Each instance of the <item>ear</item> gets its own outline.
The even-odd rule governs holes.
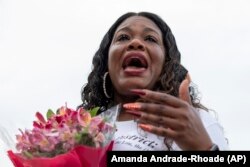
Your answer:
[[[179,88],[179,98],[189,103],[190,104],[192,104],[190,95],[189,90],[189,85],[191,81],[190,75],[187,73],[186,77],[182,82]]]

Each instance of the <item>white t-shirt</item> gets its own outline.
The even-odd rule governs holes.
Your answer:
[[[148,132],[146,132],[141,129],[137,126],[137,122],[133,120],[128,120],[130,121],[124,121],[116,122],[117,130],[116,134],[115,132],[115,137],[113,150],[118,150],[139,151],[151,151],[168,150],[164,142],[164,138]],[[224,136],[223,129],[214,117],[208,112],[203,110],[199,110],[198,113],[199,114],[204,126],[208,133],[213,143],[217,144],[218,145],[220,150],[228,150],[228,144],[226,139]],[[175,142],[173,142],[171,146],[172,150],[181,150]]]

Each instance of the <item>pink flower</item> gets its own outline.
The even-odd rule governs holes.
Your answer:
[[[96,136],[99,131],[100,131],[102,126],[104,125],[101,125],[105,123],[104,122],[103,118],[100,117],[100,116],[96,116],[92,118],[91,121],[89,125],[89,131],[91,135],[92,136]]]
[[[56,113],[49,109],[45,118],[41,113],[37,112],[36,115],[37,120],[33,122],[33,129],[24,131],[20,130],[20,134],[16,135],[17,142],[16,147],[19,153],[7,152],[15,167],[23,167],[27,166],[38,167],[44,167],[61,166],[68,167],[72,166],[77,167],[89,166],[94,167],[98,166],[105,167],[106,165],[106,151],[111,150],[113,145],[112,138],[115,131],[114,124],[118,111],[118,106],[113,113],[113,109],[111,109],[96,116],[99,107],[94,108],[90,111],[80,108],[77,110],[70,109],[65,106],[58,109]],[[111,123],[107,121],[113,121]]]
[[[105,137],[103,133],[101,132],[100,132],[95,136],[94,141],[96,145],[96,147],[101,147],[102,145],[103,142],[104,144],[105,138]]]
[[[80,107],[77,111],[64,107],[60,107],[56,114],[52,110],[48,110],[47,115],[47,119],[45,119],[41,113],[37,112],[36,115],[37,120],[33,122],[33,129],[24,131],[20,130],[21,134],[17,135],[16,134],[17,142],[16,148],[24,155],[32,156],[37,157],[42,156],[49,157],[53,156],[67,152],[71,150],[75,147],[79,145],[87,145],[97,147],[101,147],[108,142],[105,141],[110,140],[107,136],[112,136],[114,129],[103,117],[99,116],[90,116],[93,115],[97,112],[97,109],[88,111]]]
[[[83,109],[84,108],[79,108],[78,111],[78,116],[77,114],[78,118],[77,116],[79,122],[81,126],[86,127],[88,126],[91,121],[91,117],[90,113]]]

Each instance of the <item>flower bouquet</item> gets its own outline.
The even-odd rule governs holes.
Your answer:
[[[112,139],[115,131],[115,124],[119,109],[119,105],[117,105],[96,116],[96,114],[99,108],[95,108],[89,111],[82,108],[75,110],[66,107],[61,107],[55,114],[52,110],[48,110],[45,120],[42,114],[38,112],[36,113],[37,121],[33,121],[33,129],[24,131],[20,130],[21,134],[16,135],[17,141],[16,148],[19,153],[15,153],[9,149],[8,155],[15,167],[93,167],[106,167],[106,152],[112,149],[113,143]]]

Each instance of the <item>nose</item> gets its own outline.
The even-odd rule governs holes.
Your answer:
[[[128,46],[128,50],[140,50],[144,51],[145,47],[143,42],[139,39],[135,38],[136,39],[132,39],[129,44]]]

